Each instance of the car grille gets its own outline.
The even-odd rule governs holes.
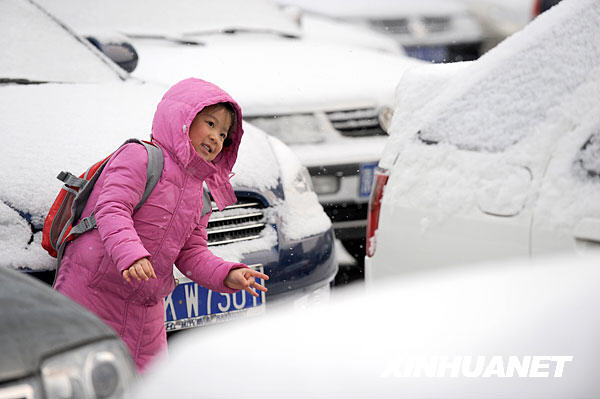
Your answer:
[[[409,20],[405,18],[399,19],[373,20],[371,22],[372,27],[375,29],[388,34],[406,34],[410,33],[409,28]]]
[[[207,229],[208,237],[208,246],[214,246],[255,239],[260,237],[260,233],[264,229],[266,224],[265,220],[264,207],[261,201],[256,199],[247,197],[246,198],[238,196],[238,203],[227,207],[220,212],[213,202],[213,212],[209,220]]]
[[[428,32],[435,33],[442,32],[446,31],[450,29],[450,19],[446,17],[424,17],[422,20]]]
[[[385,131],[381,128],[378,116],[379,116],[378,110],[374,108],[364,108],[362,109],[358,109],[330,112],[325,113],[335,129],[339,131],[342,135],[350,137],[360,137],[382,135],[386,135]]]
[[[375,20],[371,20],[370,23],[373,28],[383,33],[395,35],[412,35],[421,30],[423,30],[429,33],[436,33],[448,31],[450,29],[451,19],[447,17],[420,17],[412,20],[405,18],[393,19]]]

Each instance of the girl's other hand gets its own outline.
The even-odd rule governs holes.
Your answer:
[[[266,280],[270,279],[267,275],[249,268],[239,268],[230,270],[224,281],[224,283],[228,288],[236,290],[244,290],[257,298],[259,295],[254,289],[261,290],[259,291],[267,292],[267,288],[256,282],[255,278],[257,277]]]
[[[132,278],[138,281],[146,281],[152,278],[157,279],[156,275],[152,266],[148,258],[142,258],[137,261],[131,265],[128,269],[124,270],[122,274],[124,279],[131,284]]]

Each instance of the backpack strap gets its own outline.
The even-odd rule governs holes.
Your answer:
[[[141,199],[137,206],[134,209],[134,211],[140,208],[145,202],[160,179],[164,166],[164,157],[161,148],[152,143],[135,139],[126,141],[129,142],[137,142],[143,145],[146,149],[148,153],[147,178],[145,189]]]
[[[90,179],[91,180],[80,183],[79,180],[83,180],[72,175],[66,172],[61,172],[58,177],[61,180],[67,180],[74,185],[81,187],[71,207],[71,218],[65,227],[59,238],[60,245],[57,251],[57,266],[53,286],[54,286],[64,251],[66,245],[71,237],[80,235],[97,227],[94,211],[89,216],[79,220],[91,192],[99,176],[103,170],[108,160],[108,158],[98,169]],[[139,202],[134,209],[134,212],[144,204],[159,181],[164,167],[164,155],[161,148],[150,142],[137,139],[129,139],[118,148],[130,143],[137,143],[143,145],[148,154],[147,175],[145,189]],[[80,221],[69,230],[68,229],[75,220]]]
[[[203,188],[203,207],[201,212],[201,216],[204,216],[212,211],[212,205],[210,197],[209,192],[206,188]]]

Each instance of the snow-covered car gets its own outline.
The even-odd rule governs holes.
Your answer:
[[[0,152],[0,267],[24,270],[52,282],[56,262],[41,247],[43,220],[61,187],[56,177],[61,170],[80,174],[94,163],[104,158],[130,137],[149,138],[154,111],[167,87],[144,83],[129,77],[85,40],[73,34],[30,1],[8,0],[0,2],[0,111],[0,135],[5,143]],[[190,282],[175,268],[174,273],[180,284],[166,301],[167,330],[196,326],[230,317],[264,310],[265,302],[274,302],[285,297],[327,293],[337,270],[331,223],[311,188],[308,174],[292,151],[280,141],[245,122],[245,130],[232,180],[238,203],[224,210],[213,212],[208,225],[208,245],[213,252],[225,259],[255,265],[271,277],[266,285],[270,292],[256,300],[242,293],[232,295],[215,293]]]
[[[391,275],[460,263],[519,256],[536,257],[553,251],[566,251],[574,254],[600,245],[600,96],[600,69],[598,65],[600,32],[600,3],[591,0],[573,1],[566,0],[540,16],[478,60],[462,65],[436,65],[406,73],[397,90],[397,108],[392,124],[390,141],[377,170],[370,209],[365,272],[369,279],[382,279]]]
[[[318,35],[306,34],[296,22],[274,4],[262,0],[178,1],[174,3],[160,0],[144,1],[43,0],[43,4],[81,33],[87,35],[102,32],[118,32],[127,36],[139,54],[140,61],[133,75],[147,80],[169,84],[188,76],[197,76],[218,84],[231,94],[242,106],[247,120],[289,145],[308,169],[316,192],[326,212],[332,219],[336,235],[359,257],[363,256],[367,206],[373,171],[387,139],[384,126],[389,120],[394,88],[404,69],[419,62],[408,57],[332,42],[317,40]]]
[[[308,12],[323,15],[370,28],[380,33],[386,34],[395,39],[399,46],[402,46],[407,55],[430,62],[448,62],[477,59],[480,55],[483,38],[483,30],[478,20],[460,0],[330,0],[326,1],[310,0],[277,0],[280,4],[295,5]]]
[[[59,398],[104,398],[111,399],[122,398],[136,377],[136,370],[128,350],[113,330],[92,314],[74,302],[37,280],[16,271],[0,267],[0,338],[0,398],[14,399]]]
[[[360,287],[335,297],[329,305],[302,311],[272,314],[265,318],[251,320],[226,331],[209,331],[198,339],[193,331],[173,343],[169,356],[146,373],[134,390],[132,398],[195,397],[219,398],[231,396],[238,398],[514,398],[597,398],[600,394],[599,367],[597,359],[600,329],[600,291],[596,288],[600,273],[599,256],[574,259],[571,255],[537,262],[506,262],[480,265],[390,279],[366,291]],[[240,352],[228,344],[249,331],[259,337],[268,336],[268,345],[252,345],[244,354],[252,359],[259,359],[257,367],[230,367],[231,362]]]

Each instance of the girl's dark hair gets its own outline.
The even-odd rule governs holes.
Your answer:
[[[236,125],[236,116],[235,111],[231,103],[229,102],[221,102],[223,103],[218,103],[214,105],[222,105],[229,112],[231,120],[231,125],[228,134],[227,138],[224,140],[223,147],[229,147],[233,142],[230,136],[230,135],[232,131]]]

